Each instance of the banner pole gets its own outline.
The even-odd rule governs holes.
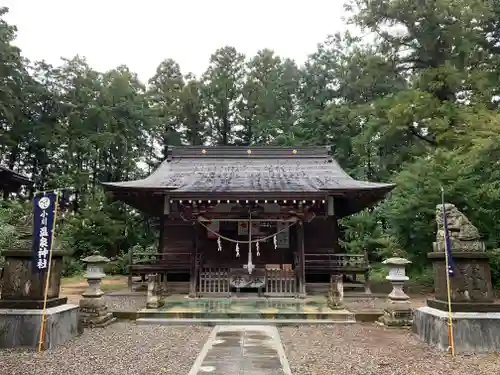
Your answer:
[[[450,268],[450,263],[449,256],[448,252],[450,251],[448,244],[448,238],[447,227],[445,223],[447,219],[446,216],[444,194],[444,190],[441,186],[442,209],[443,219],[443,233],[445,245],[445,262],[446,274],[447,292],[448,314],[448,336],[449,348],[451,356],[455,355],[454,341],[453,322],[452,318],[451,297],[451,291]]]
[[[59,197],[59,190],[56,190],[55,195],[54,217],[53,222],[53,226],[51,234],[51,240],[49,252],[49,256],[46,275],[44,290],[44,296],[42,312],[42,316],[40,330],[40,334],[38,350],[40,353],[43,349],[44,345],[44,340],[46,325],[46,310],[49,286],[51,271],[52,255],[54,244],[55,232],[57,215],[58,211]]]

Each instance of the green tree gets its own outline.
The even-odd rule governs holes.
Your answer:
[[[244,69],[244,55],[238,52],[234,47],[227,46],[217,50],[211,57],[209,66],[202,79],[203,85],[203,95],[206,106],[206,112],[205,114],[210,132],[209,140],[215,144],[228,145],[238,141],[235,128],[240,122],[240,114],[238,110],[238,104],[241,99],[241,89],[245,72]]]

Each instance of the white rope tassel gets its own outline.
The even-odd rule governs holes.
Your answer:
[[[239,248],[239,244],[237,241],[235,250],[236,252],[236,257],[239,258],[240,256]]]
[[[256,242],[256,256],[260,256],[260,242],[258,242],[260,241]]]
[[[275,251],[277,248],[277,238],[276,233],[273,237],[273,242]]]
[[[221,238],[219,235],[217,239],[218,251],[221,252],[222,250],[221,242]]]

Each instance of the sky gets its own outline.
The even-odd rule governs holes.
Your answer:
[[[191,72],[199,75],[206,69],[211,54],[218,48],[228,45],[234,46],[238,51],[250,56],[263,48],[273,49],[280,56],[294,58],[300,65],[315,50],[317,43],[324,41],[328,35],[345,30],[343,6],[343,0],[256,0],[250,1],[238,0],[143,0],[139,1],[123,0],[4,0],[1,5],[11,9],[5,20],[18,27],[18,37],[15,44],[22,49],[23,55],[31,60],[44,60],[58,66],[61,57],[85,56],[90,65],[96,70],[103,71],[125,64],[144,81],[150,78],[161,61],[171,57],[180,64],[183,73]]]

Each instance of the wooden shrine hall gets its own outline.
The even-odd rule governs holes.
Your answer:
[[[166,160],[149,176],[141,180],[103,183],[104,188],[116,199],[160,219],[159,251],[155,254],[130,254],[130,288],[133,274],[161,274],[166,284],[182,281],[186,283],[186,291],[191,297],[224,296],[252,293],[264,296],[289,297],[304,297],[314,282],[328,282],[331,275],[362,275],[364,280],[361,286],[369,293],[368,260],[366,254],[344,254],[339,244],[338,219],[358,212],[379,202],[394,188],[393,184],[364,182],[351,178],[334,159],[331,147],[300,147],[188,146],[190,147],[169,147]]]
[[[27,185],[32,185],[32,181],[28,177],[24,175],[14,171],[4,166],[0,165],[0,190],[4,198],[7,198],[9,192],[14,192],[19,190],[22,186]]]

